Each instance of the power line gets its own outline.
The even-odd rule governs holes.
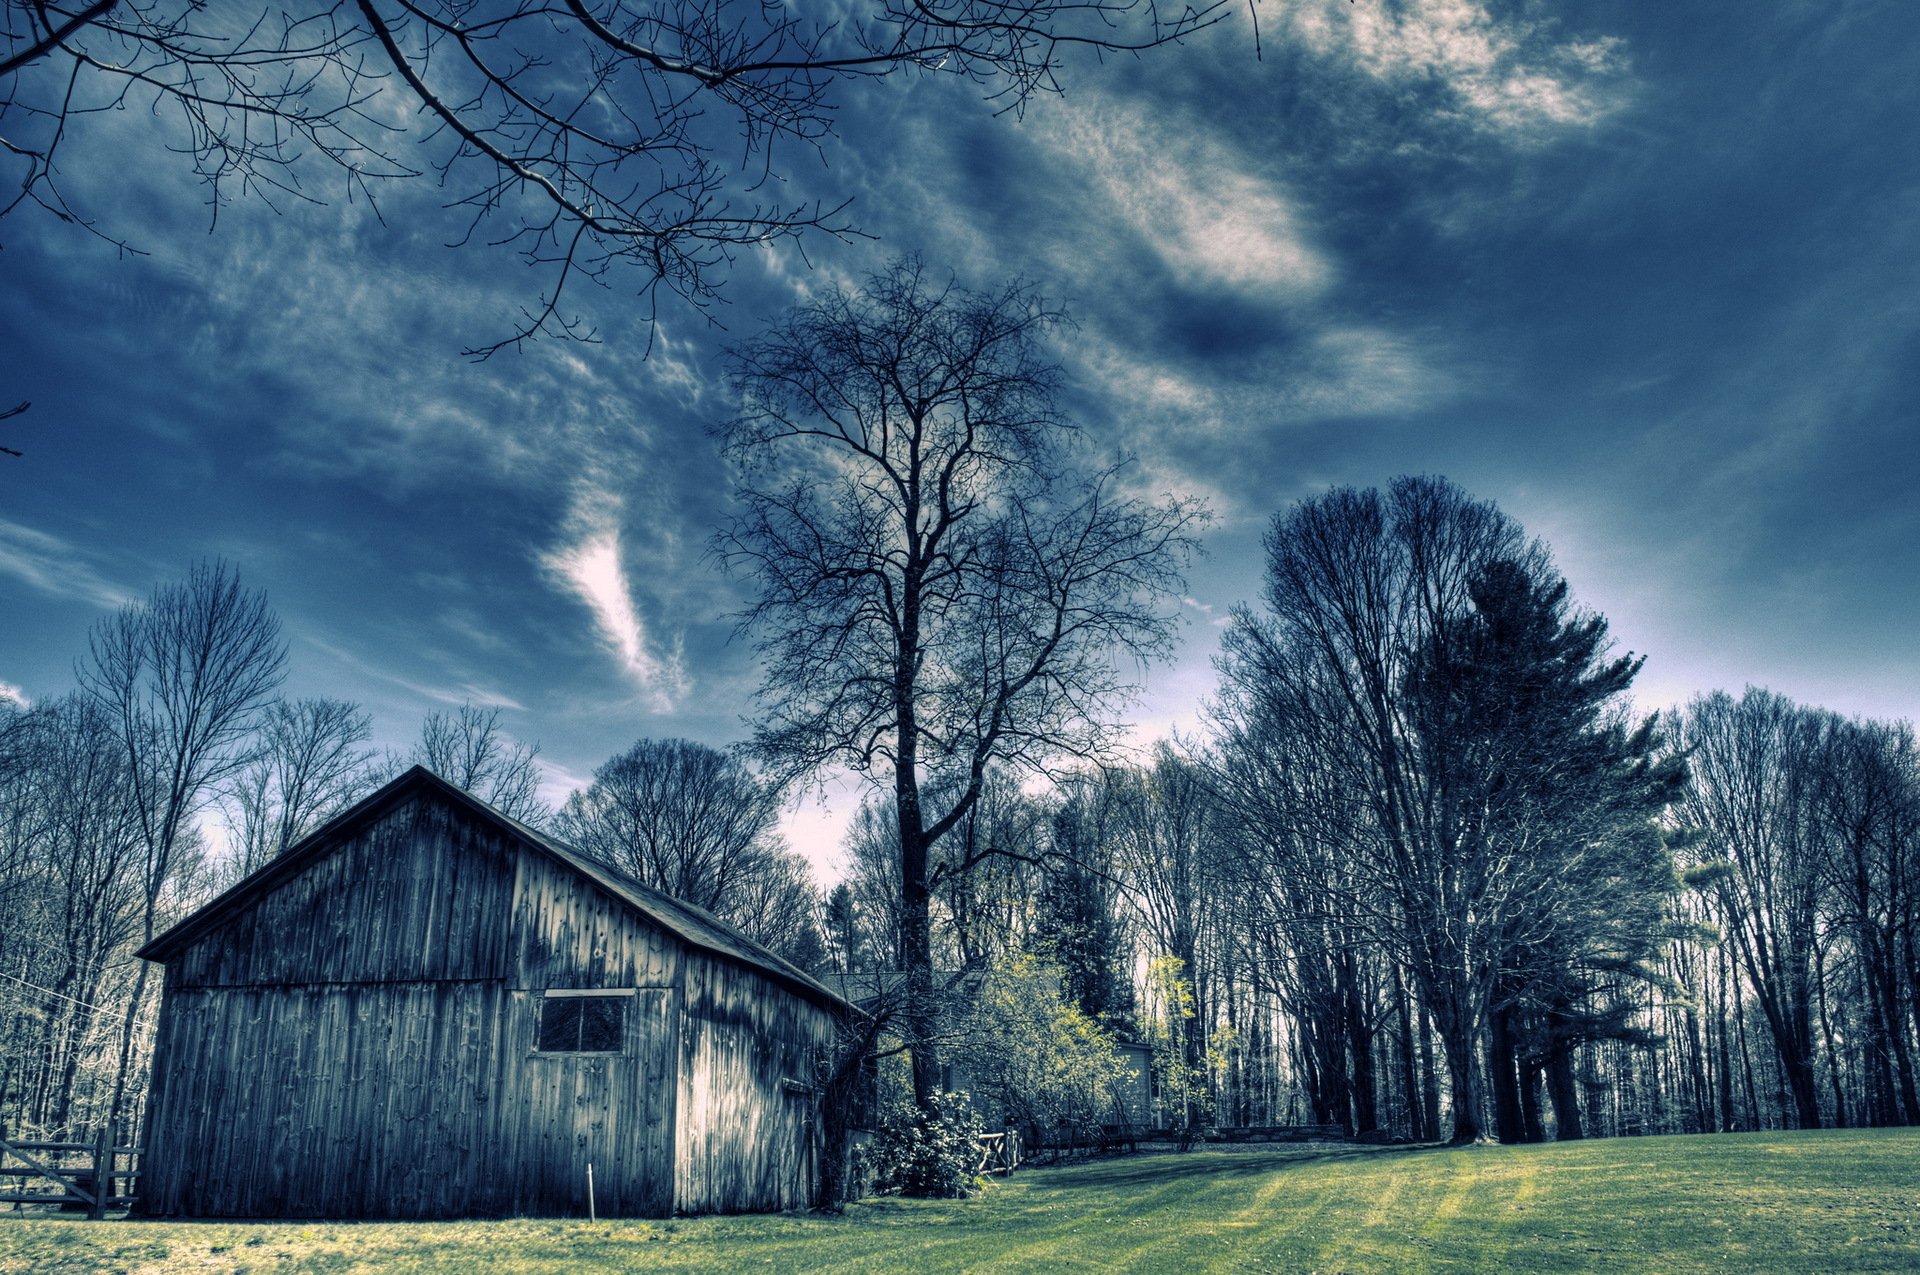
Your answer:
[[[134,1011],[124,1011],[117,1013],[109,1008],[46,988],[1,970],[0,976],[41,995],[58,999],[89,1010],[98,1015],[109,1017],[117,1021],[122,1021],[133,1016]]]

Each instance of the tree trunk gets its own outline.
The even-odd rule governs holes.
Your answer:
[[[906,819],[903,815],[901,951],[901,964],[905,976],[904,1005],[900,1020],[910,1052],[914,1099],[921,1112],[931,1114],[935,1111],[935,1094],[940,1088],[940,1070],[936,1047],[937,1021],[931,951],[930,892],[927,887],[927,850],[923,835],[915,829],[912,849],[908,849]]]
[[[1433,1137],[1427,1112],[1422,1101],[1412,1015],[1402,978],[1397,967],[1393,973],[1393,991],[1399,1030],[1401,1083],[1404,1090],[1410,1138],[1416,1142],[1430,1141]]]
[[[1548,1089],[1555,1116],[1556,1140],[1564,1141],[1582,1140],[1585,1136],[1579,1091],[1574,1069],[1573,1046],[1565,1040],[1556,1039],[1548,1058],[1546,1069]]]
[[[1546,1141],[1541,1068],[1522,1058],[1520,1068],[1520,1105],[1526,1142],[1537,1143]]]
[[[1422,1103],[1425,1113],[1425,1141],[1437,1140],[1440,1133],[1440,1110],[1439,1075],[1435,1055],[1431,1015],[1426,1005],[1422,1002],[1419,1007],[1419,1036],[1421,1071],[1423,1083],[1423,1096]]]
[[[1480,1120],[1480,1090],[1478,1064],[1474,1049],[1476,1033],[1471,1015],[1457,1005],[1434,1005],[1433,1015],[1444,1053],[1451,1092],[1451,1145],[1464,1145],[1479,1141],[1484,1133]]]
[[[1719,1099],[1720,1132],[1731,1132],[1736,1129],[1738,1120],[1735,1098],[1735,1075],[1732,1065],[1728,982],[1729,972],[1725,948],[1722,944],[1716,957],[1718,992],[1718,1010],[1716,1015],[1718,1042],[1717,1062],[1720,1088]]]
[[[1376,1081],[1373,1054],[1373,1028],[1366,1013],[1352,960],[1348,958],[1341,961],[1347,1044],[1351,1059],[1351,1133],[1375,1131],[1379,1126],[1376,1097]]]
[[[1496,1137],[1503,1143],[1519,1143],[1527,1140],[1521,1103],[1518,1073],[1518,1048],[1515,1036],[1513,1010],[1500,1007],[1489,1014],[1486,1053],[1494,1112]]]
[[[1884,977],[1880,1006],[1880,1014],[1897,1079],[1901,1121],[1909,1125],[1920,1124],[1920,1091],[1916,1090],[1915,1070],[1906,1029],[1905,1015],[1899,1002],[1897,981],[1890,968]]]
[[[1829,1011],[1825,962],[1821,946],[1815,945],[1814,960],[1819,1023],[1827,1057],[1829,1076],[1835,1102],[1833,1126],[1844,1129],[1848,1124],[1846,1093],[1842,1080],[1836,1040]]]

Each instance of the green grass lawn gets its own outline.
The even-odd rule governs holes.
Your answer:
[[[839,1218],[790,1215],[643,1222],[527,1221],[397,1224],[231,1224],[104,1222],[0,1213],[0,1271],[41,1273],[302,1271],[357,1272],[483,1271],[491,1275],[568,1270],[743,1272],[1164,1272],[1607,1271],[1687,1272],[1920,1271],[1920,1131],[1845,1132],[1626,1139],[1531,1147],[1416,1148],[1282,1147],[1145,1155],[1065,1168],[1025,1171],[968,1202],[869,1200]]]

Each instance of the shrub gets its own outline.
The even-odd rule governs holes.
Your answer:
[[[934,1094],[931,1112],[923,1112],[910,1102],[892,1103],[884,1110],[874,1140],[865,1152],[870,1162],[862,1167],[871,1173],[873,1191],[929,1198],[962,1198],[974,1194],[983,1183],[978,1173],[981,1123],[964,1093]]]

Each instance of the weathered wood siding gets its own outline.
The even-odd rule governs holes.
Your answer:
[[[541,1215],[584,1215],[587,1211],[585,1165],[594,1165],[597,1209],[602,1216],[665,1216],[673,1211],[672,1176],[677,1064],[678,979],[682,958],[681,942],[564,865],[528,849],[521,858],[514,888],[510,950],[510,1023],[500,1090],[515,1115],[497,1152],[515,1166],[517,1185],[511,1212]],[[535,1048],[543,992],[549,989],[636,989],[627,1004],[621,1056],[541,1054]]]
[[[520,857],[512,894],[508,976],[518,989],[653,987],[678,986],[682,942],[564,865],[531,850]]]
[[[586,1214],[588,1163],[601,1216],[779,1209],[807,1204],[815,1177],[813,1069],[833,1030],[827,1012],[740,962],[693,949],[642,911],[505,825],[425,788],[299,858],[169,953],[148,1119],[142,1211],[161,1216],[397,1217]],[[612,1054],[540,1053],[536,1048],[544,992],[557,989],[626,992],[622,1050]]]
[[[675,1166],[676,1210],[683,1213],[765,1211],[809,1206],[817,1170],[817,1063],[831,1046],[833,1027],[828,1013],[767,978],[731,962],[696,952],[688,954],[683,989],[679,1095],[680,1127]]]
[[[424,1216],[501,1211],[505,1206],[472,1169],[496,1137],[497,1084],[491,1064],[499,1052],[510,899],[518,848],[502,831],[436,802],[415,800],[389,810],[204,934],[168,962],[147,1125],[143,1212],[209,1216]]]
[[[164,1091],[157,1084],[148,1124],[149,1155],[140,1187],[142,1211],[156,1215],[284,1217],[433,1217],[506,1212],[511,1198],[491,1174],[498,1091],[486,1062],[496,1055],[502,993],[497,984],[405,983],[356,986],[168,989],[160,1030]]]
[[[501,831],[438,802],[415,800],[393,809],[199,939],[168,966],[177,987],[257,986],[500,978],[506,971],[508,905],[518,853],[513,841]]]
[[[169,962],[148,1129],[150,1175],[143,1184],[143,1210],[159,1215],[412,1217],[586,1213],[586,1164],[594,1164],[597,1206],[608,1216],[671,1212],[678,942],[573,872],[494,827],[439,802],[414,800],[384,815],[208,932]],[[548,988],[631,988],[621,1055],[538,1054],[541,993]]]

